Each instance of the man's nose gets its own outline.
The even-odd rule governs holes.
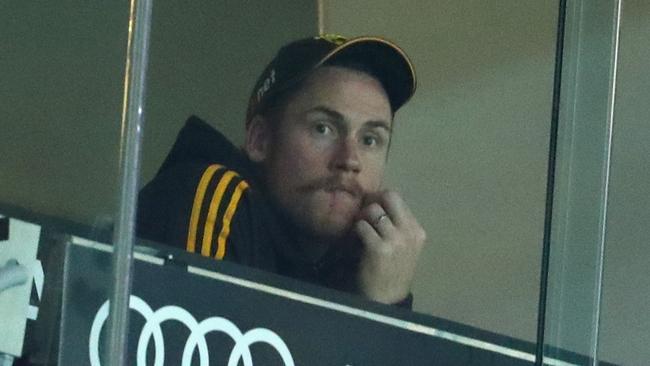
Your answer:
[[[333,161],[334,168],[338,170],[348,171],[358,173],[361,169],[361,164],[359,154],[359,148],[357,143],[358,142],[351,138],[341,139],[337,147]]]

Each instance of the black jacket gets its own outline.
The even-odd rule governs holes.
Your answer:
[[[197,117],[191,116],[181,130],[173,147],[154,178],[140,191],[138,205],[137,232],[140,237],[180,248],[219,260],[226,260],[325,286],[356,293],[354,283],[359,257],[332,249],[317,261],[310,260],[302,253],[298,230],[269,201],[263,191],[257,166],[219,132]],[[410,297],[399,305],[410,306]]]
[[[338,279],[334,279],[345,267],[352,271],[356,261],[330,252],[318,262],[309,261],[303,256],[295,236],[296,229],[268,201],[259,184],[258,169],[244,154],[215,129],[197,117],[191,116],[181,130],[173,147],[153,180],[146,185],[139,194],[137,227],[138,236],[143,238],[177,247],[206,256],[227,260],[268,271],[335,288],[349,288]]]

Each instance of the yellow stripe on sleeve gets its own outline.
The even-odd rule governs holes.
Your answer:
[[[211,252],[212,238],[214,230],[217,213],[220,204],[227,187],[230,182],[237,174],[233,171],[227,171],[221,178],[215,190],[209,208],[208,215],[206,220],[202,243],[201,254],[204,256],[211,256]]]
[[[215,164],[209,166],[204,172],[197,187],[193,204],[187,238],[186,249],[189,252],[195,252],[196,246],[196,240],[198,224],[201,208],[208,185],[217,170],[223,166]]]
[[[249,187],[246,181],[241,181],[236,187],[224,215],[222,229],[219,235],[218,240],[218,245],[217,249],[216,258],[220,260],[224,258],[226,249],[226,242],[230,232],[230,226],[231,222],[239,203],[241,197],[244,191]]]

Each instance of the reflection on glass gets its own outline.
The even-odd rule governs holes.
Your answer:
[[[552,227],[549,276],[549,290],[546,307],[545,340],[545,357],[563,357],[568,351],[588,356],[588,364],[595,365],[606,358],[600,350],[601,339],[604,335],[601,329],[601,306],[603,286],[603,269],[609,206],[612,134],[616,132],[614,121],[614,103],[616,99],[618,38],[620,19],[620,1],[568,1],[559,124],[558,146]]]
[[[614,113],[612,144],[612,156],[605,247],[599,347],[599,359],[623,365],[644,365],[650,357],[650,315],[644,311],[637,311],[650,303],[650,288],[646,282],[650,275],[647,260],[650,256],[647,237],[650,237],[650,229],[646,223],[650,220],[649,200],[650,194],[649,177],[646,169],[640,168],[648,165],[648,140],[650,133],[647,117],[650,110],[647,102],[650,85],[650,77],[646,71],[650,65],[650,39],[645,36],[650,29],[650,20],[646,15],[650,13],[650,3],[641,1],[625,1],[621,10],[620,41],[618,64],[616,101]]]
[[[347,35],[382,34],[404,47],[417,66],[419,85],[416,97],[397,114],[384,187],[398,190],[430,236],[423,251],[414,288],[416,310],[533,342],[536,324],[539,254],[542,230],[555,33],[557,4],[537,4],[535,9],[515,2],[504,4],[449,4],[441,11],[440,4],[415,8],[404,14],[413,29],[405,29],[401,6],[386,4],[371,7],[376,14],[363,19],[377,19],[377,25],[359,22],[354,12],[334,2],[323,2],[321,18],[325,31]],[[237,146],[244,146],[246,107],[255,81],[278,47],[294,39],[313,35],[315,8],[295,9],[273,17],[277,9],[248,9],[241,5],[228,10],[228,22],[200,23],[203,27],[182,27],[210,10],[164,5],[158,27],[154,26],[152,49],[152,85],[145,143],[144,182],[154,178],[169,179],[169,168],[183,170],[165,157],[190,114],[210,123],[200,131],[219,130]],[[225,176],[223,196],[214,195],[227,169],[205,168],[192,174],[193,184],[183,188],[193,200],[154,211],[164,218],[171,212],[181,212],[187,224],[170,223],[185,229],[172,234],[181,247],[215,256],[238,255],[218,243],[225,215],[233,197],[245,197],[251,190],[240,185],[239,176]],[[244,31],[232,19],[252,19],[259,19],[259,24]],[[214,197],[215,228],[206,224]],[[217,240],[202,242],[206,228]],[[206,183],[205,193],[197,187],[204,176]],[[282,19],[301,19],[289,27]],[[233,36],[214,38],[214,31]],[[229,227],[228,238],[232,239],[236,229]],[[382,21],[391,13],[395,23]],[[271,28],[277,31],[271,36],[264,29]],[[202,206],[194,209],[197,196]],[[192,211],[198,212],[192,226]],[[161,193],[171,197],[172,190]],[[237,33],[227,27],[239,27]]]
[[[0,314],[2,318],[2,344],[0,350],[3,364],[56,364],[59,357],[59,340],[72,336],[79,338],[79,329],[67,333],[61,320],[65,305],[86,304],[89,297],[107,298],[109,279],[101,283],[93,281],[97,272],[110,271],[110,263],[87,262],[77,263],[77,268],[83,268],[86,278],[73,284],[82,290],[83,297],[65,300],[64,270],[71,263],[66,260],[66,249],[74,235],[110,243],[116,188],[117,155],[127,24],[125,4],[96,5],[79,2],[69,2],[65,4],[5,4],[0,12],[0,29],[5,39],[2,47],[0,101],[3,112],[1,126],[3,140],[0,156],[0,168],[3,172],[0,188],[0,236],[0,268],[12,259],[28,270],[28,281],[0,293]]]
[[[416,310],[445,317],[533,341],[535,335],[539,254],[544,196],[555,33],[556,4],[537,5],[535,9],[513,2],[502,7],[491,4],[474,5],[449,4],[444,12],[435,6],[419,7],[418,14],[408,13],[418,19],[437,19],[418,25],[418,32],[400,29],[403,22],[359,25],[352,12],[344,12],[333,2],[324,4],[325,31],[347,35],[380,34],[398,42],[411,56],[418,70],[418,90],[412,101],[397,114],[384,187],[398,190],[430,236],[423,251],[414,288]],[[238,146],[242,146],[247,102],[259,73],[281,45],[290,40],[313,35],[315,8],[294,9],[275,18],[261,15],[274,14],[272,9],[227,9],[234,19],[259,17],[260,27],[278,29],[272,37],[254,27],[227,39],[213,37],[214,26],[223,34],[234,34],[228,22],[190,29],[180,26],[190,19],[200,18],[198,9],[183,9],[170,5],[160,5],[158,25],[153,32],[149,124],[145,133],[144,181],[151,181],[166,156],[184,122],[192,113],[209,122]],[[383,4],[373,10],[378,14],[400,14],[397,5]],[[273,19],[301,19],[291,27],[270,25]],[[499,14],[506,8],[516,16]],[[485,22],[506,17],[508,22]],[[484,42],[504,36],[503,42]],[[415,39],[412,34],[427,35]],[[481,24],[480,28],[464,25]]]
[[[218,260],[223,259],[329,287],[353,292],[371,300],[410,307],[410,290],[416,262],[425,239],[425,233],[398,192],[380,191],[393,125],[392,116],[412,97],[416,82],[411,62],[399,47],[381,38],[371,37],[346,39],[336,34],[297,40],[283,46],[259,77],[251,95],[246,120],[246,141],[241,152],[216,130],[195,116],[187,121],[158,174],[141,192],[139,203],[139,229],[142,237],[174,246]]]
[[[524,4],[520,1],[435,3],[415,6],[389,3],[354,4],[331,0],[317,3],[286,1],[258,4],[157,3],[152,34],[151,69],[144,136],[143,182],[151,181],[162,166],[158,179],[166,179],[176,170],[194,184],[164,188],[156,194],[175,199],[186,190],[188,199],[157,208],[152,214],[174,221],[156,224],[183,229],[171,234],[181,244],[179,250],[141,239],[136,255],[130,360],[162,360],[162,343],[183,345],[190,338],[189,349],[165,349],[166,354],[194,361],[233,357],[289,361],[286,350],[296,362],[309,356],[325,361],[334,355],[312,350],[304,325],[325,313],[338,316],[325,324],[359,326],[365,333],[346,332],[318,323],[318,339],[327,339],[344,354],[332,364],[361,364],[368,360],[350,358],[358,347],[384,350],[368,356],[389,364],[409,363],[396,357],[394,339],[414,359],[429,359],[429,351],[450,346],[446,364],[466,363],[468,349],[477,364],[531,364],[535,331],[540,248],[542,229],[557,5],[553,3]],[[126,9],[78,5],[20,5],[2,13],[4,34],[9,35],[11,51],[1,61],[11,91],[0,95],[9,112],[2,125],[4,134],[2,170],[13,173],[0,181],[1,215],[41,225],[40,246],[51,252],[40,260],[59,271],[44,288],[44,299],[60,299],[42,308],[55,309],[36,326],[58,335],[61,297],[69,300],[69,308],[80,317],[66,317],[63,338],[83,342],[73,347],[87,352],[91,339],[99,354],[104,344],[99,340],[105,308],[115,196],[126,27]],[[192,122],[200,139],[207,139],[215,128],[233,142],[232,155],[240,157],[239,146],[252,150],[260,160],[287,158],[293,165],[277,165],[287,170],[272,183],[279,190],[292,188],[286,183],[310,171],[299,166],[302,160],[323,158],[312,150],[334,138],[351,143],[337,150],[341,170],[355,172],[357,160],[378,149],[385,153],[391,140],[388,161],[376,159],[362,166],[387,164],[382,187],[397,190],[428,235],[412,288],[415,311],[437,317],[412,314],[362,301],[357,298],[264,274],[229,263],[186,253],[186,249],[212,257],[263,262],[278,255],[265,247],[255,254],[228,244],[231,239],[248,235],[251,243],[269,236],[253,221],[254,230],[245,232],[235,224],[254,187],[235,174],[207,159],[187,173],[166,157],[185,121],[193,114],[210,123]],[[303,130],[312,141],[303,154],[269,155],[267,139],[286,132],[253,121],[248,145],[245,141],[246,110],[251,92],[265,94],[278,76],[271,73],[254,86],[261,70],[283,43],[312,35],[318,23],[328,32],[347,35],[380,34],[396,42],[409,54],[418,72],[418,93],[392,118],[390,108],[370,108],[371,115],[353,116],[322,101],[303,117],[313,123]],[[313,182],[319,191],[314,204],[331,203],[335,208],[360,205],[355,186],[346,181],[326,180]],[[289,270],[311,280],[325,267],[333,269],[325,284],[350,290],[355,254],[349,264],[334,255],[319,269],[306,264]],[[226,332],[221,319],[190,337],[194,325],[218,316],[231,321],[242,334],[266,334],[273,347],[259,355],[231,326]],[[386,203],[365,213],[368,226],[375,234],[399,220]],[[329,96],[373,104],[381,96],[356,70],[350,78],[376,93]],[[303,99],[302,108],[328,92],[327,88],[313,88],[294,97]],[[312,242],[301,256],[322,257],[323,247]],[[51,358],[58,343],[53,338],[39,349]],[[318,228],[335,230],[337,221],[346,215],[336,215]],[[295,207],[294,222],[308,216],[309,207]],[[294,206],[298,201],[290,193],[272,198]],[[404,291],[378,300],[392,303],[403,299]],[[165,324],[159,329],[152,314],[161,309],[170,310],[158,319]],[[94,354],[66,354],[87,364]],[[68,287],[62,291],[63,268],[69,268]],[[392,91],[383,102],[396,104]],[[360,130],[357,121],[374,122]],[[192,318],[182,316],[183,310],[192,309]],[[204,146],[192,142],[192,152]],[[429,341],[436,346],[415,347]],[[340,73],[330,70],[333,81]],[[273,309],[264,316],[259,309]]]

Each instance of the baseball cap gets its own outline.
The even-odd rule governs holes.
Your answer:
[[[374,36],[362,36],[349,39],[339,35],[325,34],[319,36],[297,40],[282,47],[260,75],[252,91],[249,102],[246,121],[249,122],[255,114],[265,109],[272,97],[298,83],[308,76],[310,72],[321,66],[344,60],[362,64],[381,82],[387,93],[393,113],[408,101],[414,93],[416,88],[416,80],[415,71],[412,63],[404,51],[395,44],[383,38]]]

